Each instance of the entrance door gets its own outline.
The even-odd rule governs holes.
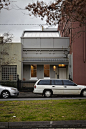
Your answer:
[[[59,79],[66,79],[66,68],[59,68]]]

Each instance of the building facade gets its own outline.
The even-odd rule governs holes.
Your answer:
[[[33,80],[48,78],[65,78],[63,79],[69,78],[69,61],[68,57],[69,49],[69,38],[63,37],[65,38],[58,37],[58,33],[57,31],[53,32],[49,31],[24,31],[22,37],[21,36],[21,41],[23,48],[23,54],[22,71],[22,80],[26,81]]]
[[[22,62],[22,44],[20,43],[3,43],[3,37],[0,37],[1,41],[0,39],[0,81],[6,82],[9,81],[13,82],[12,81],[16,82],[17,80],[17,76],[19,76],[20,81],[21,79],[21,70],[22,72],[21,68],[22,64],[21,66]]]
[[[59,25],[58,31],[59,30],[62,38],[63,37],[70,37],[70,48],[69,63],[69,73],[71,78],[75,83],[80,84],[86,85],[86,26],[82,26],[80,27],[78,22],[71,22],[67,20],[65,23],[60,22]]]
[[[19,80],[20,80],[25,83],[21,85],[25,87],[26,87],[30,86],[29,82],[34,82],[39,79],[49,79],[53,78],[60,79],[68,79],[69,77],[69,37],[59,37],[58,31],[24,31],[21,38],[21,43],[10,43],[0,44],[0,81],[4,81],[2,82],[9,81],[13,82],[11,81],[17,82],[19,75]],[[1,40],[2,38],[2,37],[0,38]],[[32,83],[31,86],[33,86]]]

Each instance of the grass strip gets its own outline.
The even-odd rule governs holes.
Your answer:
[[[85,99],[83,100],[44,100],[40,101],[42,100],[30,101],[0,101],[0,122],[10,122],[27,121],[50,121],[67,120],[86,120],[86,101]]]

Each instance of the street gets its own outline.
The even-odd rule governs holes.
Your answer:
[[[55,95],[51,96],[53,97],[47,98],[46,98],[40,94],[35,94],[32,92],[20,92],[18,97],[11,97],[7,99],[0,98],[0,101],[13,101],[17,100],[21,101],[26,100],[60,100],[73,99],[80,99],[78,100],[86,99],[86,97],[76,96],[67,96]]]

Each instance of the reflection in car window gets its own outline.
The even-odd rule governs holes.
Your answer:
[[[62,85],[62,80],[55,80],[55,85]]]
[[[75,83],[70,81],[71,80],[63,80],[64,84],[65,85],[76,86],[76,84]]]
[[[51,80],[51,84],[54,85],[55,85],[55,84],[54,80]]]
[[[62,80],[52,80],[52,85],[62,85]]]
[[[40,80],[38,83],[38,85],[50,85],[50,80]]]

